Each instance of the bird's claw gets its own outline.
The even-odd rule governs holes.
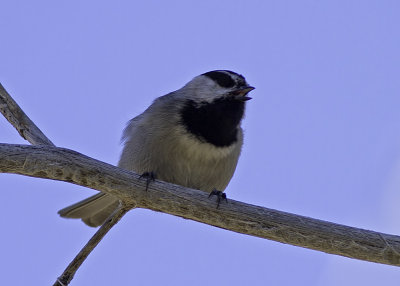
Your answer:
[[[214,195],[217,196],[217,209],[218,209],[220,204],[222,200],[226,200],[224,201],[228,202],[226,194],[221,191],[214,189],[210,192],[210,193],[208,197],[210,198],[210,197]]]
[[[148,191],[148,187],[150,183],[150,182],[155,181],[155,179],[156,177],[154,172],[144,172],[144,173],[140,175],[139,179],[144,178],[146,179],[146,189],[144,190]]]

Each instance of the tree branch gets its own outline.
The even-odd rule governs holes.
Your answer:
[[[122,217],[125,213],[131,209],[126,207],[121,206],[113,212],[107,220],[92,237],[68,266],[63,273],[52,286],[61,286],[68,285],[73,278],[75,273],[84,261],[93,250],[98,244],[101,240],[108,232]]]
[[[8,93],[0,83],[0,111],[6,118],[16,129],[22,137],[34,145],[40,145],[55,146],[28,117]],[[64,286],[69,284],[78,269],[91,252],[108,232],[122,217],[130,209],[125,206],[120,206],[120,208],[113,212],[107,220],[101,227],[92,237],[84,247],[77,255],[64,271],[60,278],[56,281],[54,285]]]
[[[136,174],[88,157],[74,151],[56,147],[28,117],[0,84],[0,111],[25,139],[35,146],[22,145],[0,144],[0,173],[13,173],[68,182],[98,190],[118,197],[122,203],[82,249],[53,285],[63,286],[68,285],[78,268],[105,235],[122,217],[130,208],[137,207],[163,212],[237,232],[325,252],[373,262],[400,266],[400,237],[341,225],[230,200],[216,209],[215,201],[209,200],[205,192],[191,189],[159,181],[150,184],[149,191],[145,191],[145,182]]]
[[[139,179],[139,175],[91,158],[71,150],[47,146],[35,146],[0,144],[0,172],[18,174],[69,182],[101,191],[116,196],[128,205],[166,213],[233,231],[258,237],[357,259],[386,264],[400,266],[400,237],[342,225],[247,204],[232,200],[222,204],[217,210],[215,200],[210,200],[207,193],[171,184],[157,180],[149,186],[149,190],[145,192],[145,181]]]
[[[29,118],[12,98],[0,83],[0,111],[9,122],[14,126],[21,136],[29,142],[34,145],[46,145],[55,146],[42,132]]]

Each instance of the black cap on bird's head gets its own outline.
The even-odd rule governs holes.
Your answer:
[[[180,96],[198,102],[212,102],[217,99],[221,98],[232,99],[244,102],[250,99],[252,99],[246,95],[255,88],[250,86],[242,75],[228,70],[214,70],[202,74],[194,78],[183,87],[180,91]]]
[[[255,89],[255,88],[247,84],[245,78],[241,75],[231,71],[227,70],[216,70],[201,74],[211,79],[222,88],[233,89],[228,94],[234,96],[239,100],[244,101],[250,100],[251,97],[246,96],[249,92]]]
[[[215,70],[202,74],[210,78],[216,82],[216,83],[222,87],[228,88],[237,87],[241,87],[247,85],[244,77],[241,75],[231,71],[225,70]]]

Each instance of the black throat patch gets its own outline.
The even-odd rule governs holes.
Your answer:
[[[194,135],[203,142],[207,142],[218,147],[226,147],[231,145],[237,141],[238,127],[244,113],[244,102],[230,98],[219,98],[210,103],[205,102],[198,104],[191,100],[187,100],[184,106],[181,110],[181,121],[186,130]]]

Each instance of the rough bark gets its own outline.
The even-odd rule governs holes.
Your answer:
[[[145,180],[139,179],[139,175],[91,158],[71,150],[46,146],[35,146],[0,144],[0,172],[19,174],[68,182],[92,188],[118,197],[131,207],[145,208],[197,221],[236,232],[325,252],[368,261],[399,266],[400,262],[400,237],[396,236],[342,225],[244,203],[232,200],[221,204],[217,210],[215,200],[209,199],[207,193],[159,181],[150,184],[149,191],[145,192]]]

